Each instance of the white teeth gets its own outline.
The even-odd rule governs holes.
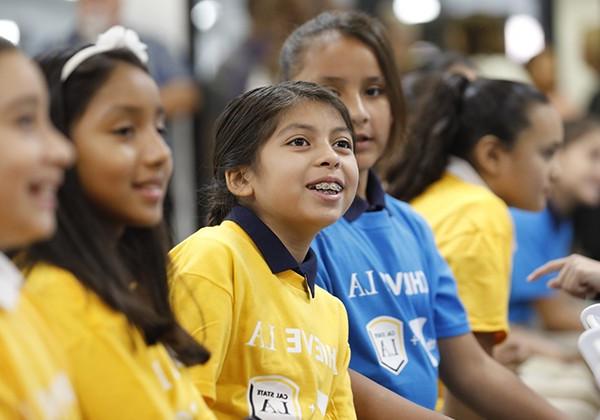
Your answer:
[[[326,182],[322,182],[317,184],[313,187],[317,190],[330,190],[335,192],[339,192],[342,191],[342,187],[337,183],[334,182],[330,183]]]

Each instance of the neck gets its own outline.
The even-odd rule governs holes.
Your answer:
[[[293,257],[299,264],[303,262],[308,252],[311,243],[316,235],[322,227],[313,229],[305,224],[295,223],[291,223],[274,218],[267,215],[257,213],[262,221],[273,231]]]
[[[357,191],[357,196],[364,200],[366,200],[367,194],[367,189],[369,170],[367,169],[365,170],[360,170],[359,173],[359,181]]]
[[[565,217],[570,215],[576,207],[576,202],[569,193],[565,191],[561,191],[560,187],[556,186],[551,191],[549,195],[549,201],[551,201],[553,209],[561,216]]]

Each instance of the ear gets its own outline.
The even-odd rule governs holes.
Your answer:
[[[248,167],[242,167],[230,170],[225,172],[225,179],[228,190],[235,196],[238,198],[248,198],[252,196],[254,192],[253,187],[251,181],[251,172]]]
[[[499,138],[493,135],[485,135],[476,144],[472,152],[472,158],[475,166],[483,175],[492,176],[492,177],[497,176],[501,173],[505,164],[510,157],[506,147]]]

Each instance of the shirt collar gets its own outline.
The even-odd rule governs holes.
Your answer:
[[[242,206],[235,206],[227,216],[225,220],[230,220],[236,223],[248,234],[259,250],[269,267],[271,272],[275,274],[289,270],[292,270],[304,277],[307,283],[311,297],[315,296],[315,280],[317,273],[317,263],[316,254],[310,248],[303,262],[299,264],[290,253],[285,246],[272,230],[251,210]]]
[[[470,163],[464,159],[460,158],[456,156],[450,156],[449,162],[446,168],[448,172],[462,180],[469,183],[489,188],[487,184]]]
[[[11,261],[2,253],[0,251],[0,308],[3,308],[7,310],[12,310],[17,305],[20,293],[20,289],[23,281],[21,274]]]
[[[378,178],[373,171],[369,171],[367,183],[366,195],[367,199],[366,200],[356,196],[352,204],[343,216],[348,222],[352,222],[360,217],[365,212],[377,211],[385,209],[385,192]]]

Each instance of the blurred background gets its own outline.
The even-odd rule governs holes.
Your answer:
[[[214,120],[229,100],[245,90],[277,80],[277,57],[282,42],[295,27],[323,10],[337,8],[357,8],[379,17],[388,28],[402,73],[406,74],[434,63],[443,51],[453,51],[465,56],[486,76],[529,81],[549,95],[566,121],[593,112],[600,117],[600,0],[0,0],[0,35],[18,44],[31,56],[60,46],[90,43],[108,27],[118,23],[134,28],[149,46],[151,72],[159,84],[170,122],[168,140],[172,147],[175,161],[175,172],[168,205],[169,215],[176,240],[183,238],[202,224],[203,208],[198,194],[210,173],[211,128]]]

